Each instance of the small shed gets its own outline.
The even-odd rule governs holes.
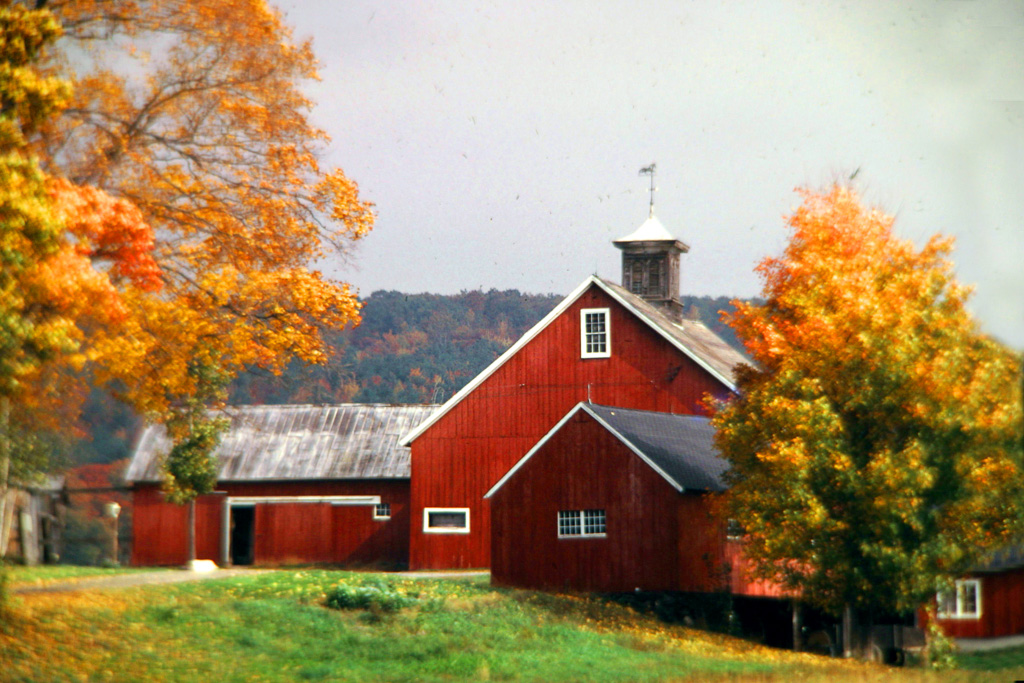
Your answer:
[[[47,476],[36,483],[12,483],[4,495],[0,525],[0,558],[14,559],[28,565],[56,563],[60,558],[68,499],[63,475]]]
[[[399,437],[427,417],[437,406],[339,404],[335,405],[235,406],[223,411],[232,424],[214,455],[220,467],[216,492],[196,500],[196,543],[198,559],[211,559],[223,565],[314,563],[402,566],[408,563],[410,450],[398,444]],[[134,501],[132,563],[138,565],[169,565],[185,563],[187,551],[186,508],[168,503],[162,495],[160,462],[172,445],[162,425],[148,426],[137,445],[125,478],[132,484]]]
[[[492,504],[492,579],[496,584],[541,589],[618,592],[639,590],[705,592],[731,589],[735,593],[766,596],[780,593],[745,582],[732,564],[743,559],[730,552],[725,521],[717,514],[718,495],[727,488],[723,477],[729,465],[713,449],[713,427],[707,417],[618,408],[580,402],[486,493]]]

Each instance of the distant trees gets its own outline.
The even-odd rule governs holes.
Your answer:
[[[731,514],[747,531],[746,553],[757,563],[758,575],[797,590],[804,599],[837,615],[847,606],[873,612],[902,612],[923,606],[946,581],[1021,533],[1024,484],[1020,361],[1014,354],[980,333],[964,306],[969,290],[956,283],[948,257],[952,241],[935,236],[920,250],[892,234],[892,217],[864,207],[853,190],[835,186],[824,193],[804,192],[804,202],[789,219],[790,239],[782,257],[765,259],[758,268],[764,283],[764,304],[740,304],[731,321],[757,366],[741,372],[738,397],[716,411],[717,446],[731,463]]]

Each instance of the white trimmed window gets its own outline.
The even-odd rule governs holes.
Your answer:
[[[558,538],[577,537],[604,537],[606,533],[606,515],[604,509],[590,509],[586,510],[559,510],[558,515]]]
[[[431,533],[468,534],[470,530],[470,508],[424,508],[423,521],[423,532]]]
[[[948,619],[979,619],[981,612],[981,604],[980,581],[976,579],[956,580],[953,590],[940,591],[937,596],[938,608],[938,617]]]
[[[391,516],[390,503],[381,503],[374,506],[373,515],[373,520],[388,520]]]
[[[581,358],[606,358],[611,356],[610,325],[609,308],[601,308],[597,309],[581,309]]]

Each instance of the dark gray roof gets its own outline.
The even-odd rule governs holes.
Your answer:
[[[679,487],[686,490],[722,492],[728,488],[723,478],[729,464],[718,455],[713,443],[715,430],[708,418],[704,417],[625,409],[587,404],[587,410],[635,451],[639,453]]]
[[[398,445],[399,438],[428,417],[438,407],[433,405],[377,405],[341,404],[329,405],[238,406],[226,408],[223,413],[231,420],[231,426],[215,454],[220,463],[219,481],[300,480],[410,478],[410,449]],[[146,427],[125,476],[129,482],[160,482],[159,460],[170,450],[171,443],[162,424]]]
[[[677,342],[689,350],[721,376],[726,377],[735,387],[736,383],[735,367],[740,364],[753,365],[752,361],[745,355],[728,344],[702,323],[698,321],[686,320],[675,322],[665,315],[660,308],[617,284],[601,278],[602,283]]]
[[[974,568],[974,571],[981,572],[998,572],[1021,567],[1024,567],[1024,544],[1016,544],[1007,546],[991,553],[981,564]]]

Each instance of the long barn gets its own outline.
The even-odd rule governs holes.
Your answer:
[[[196,557],[228,564],[324,563],[402,566],[408,563],[410,451],[398,443],[400,437],[426,418],[435,406],[347,405],[236,406],[224,411],[232,424],[216,452],[220,472],[215,492],[196,500]],[[161,490],[160,460],[172,446],[162,425],[152,425],[143,433],[125,477],[134,488],[133,565],[177,565],[187,561],[186,508],[165,502]]]

